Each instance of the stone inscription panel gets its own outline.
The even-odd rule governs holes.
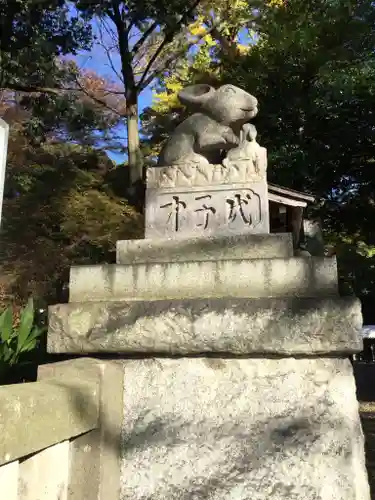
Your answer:
[[[155,237],[172,237],[177,236],[202,235],[256,233],[269,233],[269,222],[267,188],[267,184],[263,182],[247,186],[231,187],[212,188],[208,187],[204,190],[170,190],[148,189],[146,200],[146,238]]]

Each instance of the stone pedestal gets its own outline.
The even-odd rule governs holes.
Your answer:
[[[352,369],[347,356],[362,349],[360,333],[362,322],[360,304],[356,299],[338,297],[335,259],[293,257],[291,235],[246,235],[159,239],[117,243],[117,265],[76,267],[71,270],[70,303],[50,307],[48,350],[57,353],[116,353],[122,356],[114,362],[124,375],[106,383],[103,395],[109,400],[124,402],[112,429],[105,429],[113,442],[121,443],[117,461],[110,462],[118,471],[110,477],[119,477],[119,500],[179,500],[183,499],[240,500],[370,500],[365,466],[364,446]]]
[[[364,465],[362,435],[359,422],[353,377],[349,360],[341,359],[228,359],[207,357],[199,359],[152,359],[124,363],[124,413],[121,466],[121,498],[125,500],[208,499],[268,500],[315,499],[329,500],[346,499],[369,499],[369,494]]]

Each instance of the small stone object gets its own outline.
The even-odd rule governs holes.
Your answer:
[[[239,170],[246,170],[248,176],[254,176],[265,177],[267,168],[267,151],[257,143],[256,139],[257,133],[255,126],[249,123],[245,123],[242,128],[240,145],[228,151],[227,157],[223,161],[223,165],[228,168],[233,167]]]
[[[256,115],[258,111],[258,101],[254,96],[233,85],[224,85],[216,90],[211,86],[202,84],[190,86],[182,90],[179,94],[180,101],[196,112],[181,123],[170,137],[159,158],[158,166],[189,165],[204,165],[221,163],[222,152],[232,149],[240,144],[239,134],[241,127]]]

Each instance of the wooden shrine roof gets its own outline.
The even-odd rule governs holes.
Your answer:
[[[308,203],[312,203],[315,202],[315,197],[310,194],[308,194],[280,186],[274,184],[268,183],[268,196],[270,201],[281,204],[290,206],[299,207],[306,207]]]

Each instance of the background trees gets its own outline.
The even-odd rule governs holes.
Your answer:
[[[322,219],[327,241],[335,244],[337,253],[343,291],[353,290],[362,299],[366,322],[374,321],[372,302],[374,290],[373,262],[374,228],[374,108],[374,5],[369,1],[352,2],[348,1],[330,2],[319,0],[309,3],[295,0],[277,8],[268,8],[258,14],[260,40],[248,53],[241,57],[240,68],[224,60],[223,78],[257,92],[262,107],[257,121],[262,143],[268,148],[270,156],[269,179],[297,189],[312,191],[321,199],[318,214]]]
[[[10,125],[5,193],[0,251],[0,306],[13,301],[20,306],[31,293],[41,303],[55,302],[62,294],[68,268],[73,261],[89,262],[110,259],[119,233],[136,237],[141,233],[140,217],[134,209],[116,195],[118,189],[113,182],[115,166],[104,151],[118,147],[117,130],[123,114],[124,96],[115,93],[117,86],[91,71],[82,71],[70,57],[79,51],[90,48],[92,41],[91,25],[81,16],[71,11],[65,1],[36,2],[27,0],[16,2],[1,0],[0,81],[0,114]]]
[[[8,151],[8,161],[0,251],[1,281],[9,297],[23,300],[30,294],[54,302],[58,298],[69,267],[73,262],[98,262],[112,259],[116,240],[121,234],[123,238],[142,236],[141,216],[116,194],[117,186],[113,185],[113,176],[117,169],[104,152],[97,151],[84,142],[65,142],[54,137],[39,144],[31,144],[24,132],[24,127],[28,123],[16,118],[11,123],[11,132]]]

